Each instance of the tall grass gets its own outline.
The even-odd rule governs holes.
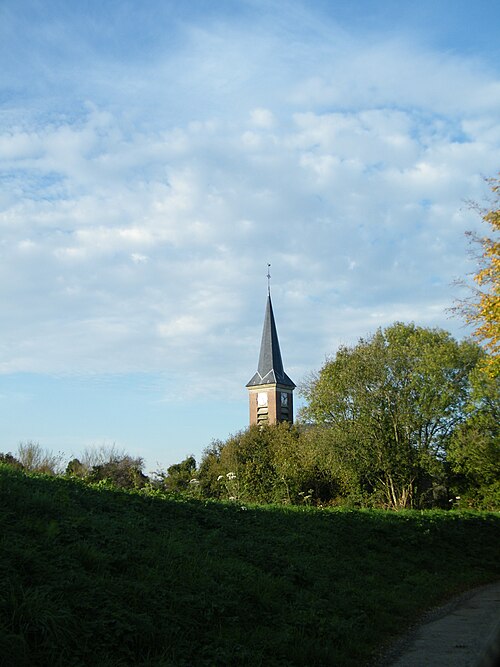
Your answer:
[[[0,465],[0,655],[8,666],[192,666],[363,665],[387,640],[405,628],[419,612],[450,594],[499,577],[500,517],[488,513],[350,511],[268,506],[259,508],[230,504],[178,500],[140,493],[89,487],[74,480],[21,473]]]

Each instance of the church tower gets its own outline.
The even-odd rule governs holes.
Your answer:
[[[250,414],[250,425],[259,424],[274,424],[285,421],[293,423],[293,391],[296,386],[284,371],[272,306],[270,291],[268,291],[268,297],[266,307],[258,366],[258,370],[246,386],[249,392]]]

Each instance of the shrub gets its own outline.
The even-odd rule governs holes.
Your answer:
[[[39,443],[28,441],[25,443],[20,443],[18,447],[17,458],[20,463],[25,470],[33,472],[38,472],[53,475],[63,472],[61,467],[63,455],[60,453],[54,454],[49,450],[42,448]]]

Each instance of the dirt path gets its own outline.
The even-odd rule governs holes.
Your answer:
[[[491,585],[480,587],[459,596],[425,615],[420,624],[398,641],[380,663],[388,667],[500,667],[500,582]]]

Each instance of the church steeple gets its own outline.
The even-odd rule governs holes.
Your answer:
[[[268,296],[266,307],[258,366],[258,370],[246,386],[248,387],[260,385],[275,384],[279,384],[295,388],[295,384],[293,382],[284,371],[274,316],[270,294]]]
[[[273,423],[284,421],[293,422],[293,391],[296,385],[284,371],[270,293],[268,289],[268,293],[258,366],[257,371],[246,386],[249,391],[250,409],[250,424]]]

